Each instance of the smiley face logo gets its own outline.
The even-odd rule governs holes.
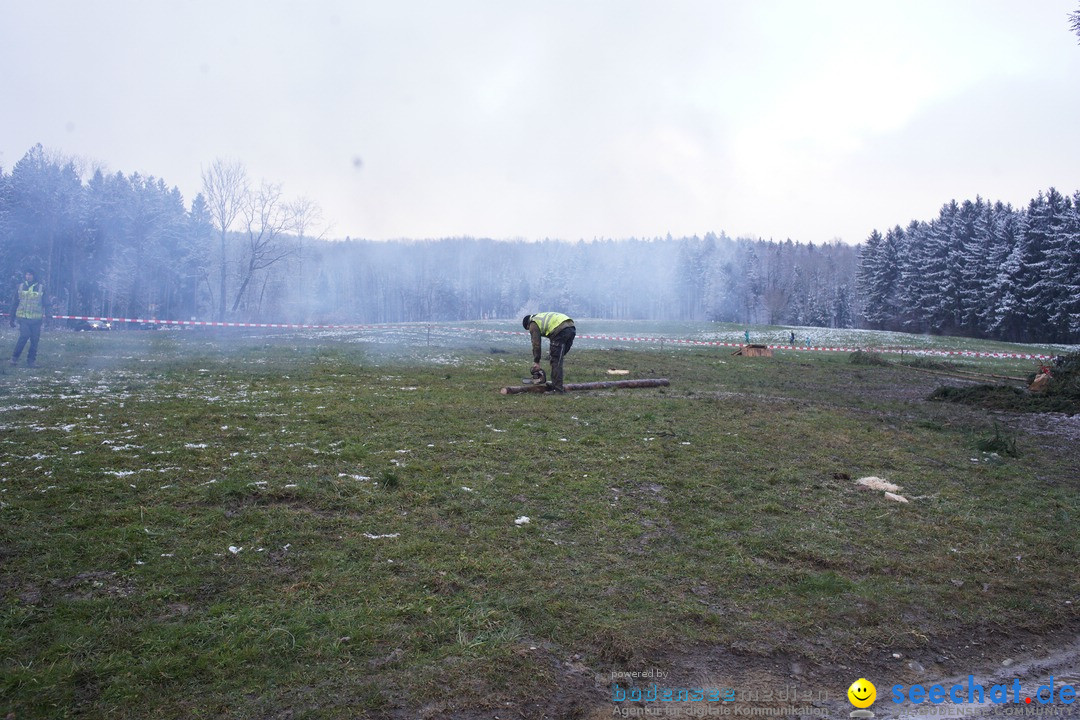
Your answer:
[[[860,678],[851,685],[847,692],[848,697],[853,706],[857,708],[866,708],[873,704],[876,699],[876,688],[872,683],[864,678]]]

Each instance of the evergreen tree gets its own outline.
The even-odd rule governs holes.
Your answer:
[[[899,329],[900,325],[901,311],[899,303],[902,257],[907,253],[907,239],[905,231],[898,225],[886,232],[882,254],[884,261],[884,271],[879,281],[889,290],[883,299],[884,305],[882,314],[884,318],[884,329]]]
[[[1047,250],[1045,297],[1047,308],[1048,337],[1057,342],[1071,342],[1076,335],[1077,313],[1080,308],[1080,272],[1078,266],[1080,251],[1080,215],[1071,197],[1060,195],[1052,188],[1047,198],[1054,207],[1054,213],[1051,222],[1051,238]]]
[[[900,322],[902,330],[919,333],[928,332],[932,327],[931,321],[932,297],[936,290],[933,283],[939,282],[944,270],[934,272],[937,264],[928,239],[931,231],[929,224],[913,220],[904,231],[907,241],[904,253],[899,257],[900,279],[899,303],[902,309]]]
[[[1026,330],[1030,337],[1041,337],[1054,342],[1058,337],[1060,328],[1055,329],[1050,320],[1055,313],[1054,306],[1061,299],[1052,279],[1052,257],[1057,247],[1055,226],[1059,225],[1064,211],[1063,197],[1052,187],[1045,195],[1041,192],[1030,203],[1027,210],[1027,223],[1021,242],[1022,264],[1019,278],[1022,304],[1027,317]]]
[[[1080,343],[1080,190],[1072,196],[1072,214],[1066,230],[1066,238],[1064,242],[1062,280],[1069,331],[1069,343]],[[1076,15],[1080,19],[1080,10]]]
[[[81,238],[81,180],[73,162],[59,157],[51,157],[39,143],[16,163],[11,174],[10,206],[7,211],[7,221],[11,230],[12,247],[7,253],[17,265],[35,266],[55,304],[67,305],[66,289],[69,285],[77,246]]]
[[[931,230],[927,239],[928,245],[929,270],[924,289],[924,306],[927,312],[930,331],[937,334],[953,332],[959,329],[960,289],[962,254],[961,249],[969,232],[960,206],[954,200],[942,207],[938,219],[931,224]]]
[[[177,317],[199,317],[203,311],[213,307],[210,260],[212,251],[213,227],[212,216],[204,195],[199,192],[192,202],[188,216],[187,229],[184,235],[184,242],[180,249],[181,281],[179,292],[182,300],[177,311]],[[199,298],[206,298],[202,303]]]
[[[859,250],[859,265],[857,273],[857,288],[863,302],[863,319],[872,328],[883,329],[889,319],[888,299],[893,289],[890,285],[888,278],[896,273],[896,259],[888,257],[885,238],[875,228]]]
[[[980,231],[985,233],[983,263],[979,274],[981,306],[975,313],[975,322],[979,336],[1000,337],[1001,324],[1008,316],[1001,306],[1006,299],[1007,285],[1016,281],[1016,277],[1011,279],[1005,269],[1015,246],[1018,232],[1019,216],[1013,209],[998,202],[992,206],[988,203],[979,222]],[[1014,270],[1019,272],[1019,264]],[[1013,262],[1020,262],[1017,257]]]
[[[854,323],[854,310],[853,293],[850,287],[847,283],[841,283],[835,290],[833,300],[831,326],[839,328],[846,327],[852,327]]]
[[[4,173],[4,168],[0,165],[0,269],[14,268],[17,263],[13,255],[15,248],[15,244],[13,240],[11,225],[11,210],[13,205],[11,176]],[[0,282],[7,282],[6,274],[0,273]]]
[[[679,241],[679,255],[677,280],[681,305],[680,314],[683,319],[692,320],[700,320],[705,318],[706,296],[706,284],[708,269],[712,262],[716,243],[715,237],[710,235],[704,241],[698,237],[684,238]],[[668,235],[669,243],[672,238]]]
[[[1003,262],[993,283],[995,291],[994,313],[988,331],[990,335],[1008,341],[1020,341],[1025,337],[1027,316],[1025,308],[1023,279],[1026,248],[1025,240],[1028,216],[1020,214],[1011,247]]]
[[[953,219],[950,237],[950,273],[955,290],[950,321],[953,330],[969,336],[978,336],[977,315],[984,305],[982,276],[986,269],[987,231],[985,212],[986,204],[978,196],[975,202],[964,201]]]

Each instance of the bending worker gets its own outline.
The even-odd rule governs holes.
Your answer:
[[[544,312],[523,316],[522,325],[531,335],[533,362],[532,369],[534,373],[540,371],[541,347],[541,337],[548,337],[551,369],[550,385],[555,392],[565,393],[563,381],[563,358],[570,350],[576,334],[574,321],[566,315],[554,312]]]

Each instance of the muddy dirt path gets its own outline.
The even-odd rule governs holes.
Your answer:
[[[918,720],[946,717],[990,718],[1021,717],[1080,718],[1080,633],[1050,641],[1030,640],[1007,647],[994,643],[940,649],[938,656],[917,658],[889,653],[877,660],[819,665],[794,657],[750,657],[730,654],[717,647],[661,658],[640,667],[612,670],[606,676],[596,673],[594,691],[604,696],[583,715],[572,710],[547,717],[583,717],[593,720],[615,717],[724,717],[847,718],[854,709],[845,692],[853,681],[865,677],[876,685],[877,699],[869,709],[875,718]],[[701,690],[727,700],[712,703],[651,700],[653,687],[660,696],[665,689]],[[908,698],[914,685],[921,685],[928,693],[935,684],[943,686],[944,701],[914,703]],[[901,685],[905,701],[894,702],[894,686]],[[948,699],[949,690],[966,702],[954,703]],[[1072,687],[1077,698],[1069,704],[1070,694],[1061,689]],[[636,672],[638,679],[625,677]]]

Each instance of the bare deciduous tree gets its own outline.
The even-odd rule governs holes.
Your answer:
[[[304,286],[304,241],[307,234],[323,223],[322,209],[317,202],[307,197],[301,197],[288,204],[288,211],[292,220],[292,229],[296,235],[296,243],[297,271],[295,279],[296,291],[299,294]],[[323,239],[329,230],[328,226],[323,228],[313,239],[317,241]],[[305,306],[305,311],[309,309]]]
[[[241,283],[235,295],[231,311],[236,312],[240,305],[244,295],[256,272],[268,268],[293,253],[295,249],[284,239],[285,232],[295,226],[295,220],[290,211],[290,206],[282,202],[280,185],[263,182],[259,190],[247,194],[242,210],[246,227],[247,238],[241,269]]]
[[[225,315],[228,255],[227,248],[227,237],[229,230],[244,207],[249,193],[247,173],[243,164],[235,160],[216,159],[210,166],[202,172],[203,189],[211,217],[220,232],[220,252],[218,314],[218,319],[223,320]]]
[[[292,224],[291,228],[301,240],[306,237],[307,233],[323,222],[322,210],[317,202],[307,197],[300,197],[288,204],[287,208]],[[328,228],[324,228],[317,237],[313,235],[313,239],[320,240],[326,235]]]

